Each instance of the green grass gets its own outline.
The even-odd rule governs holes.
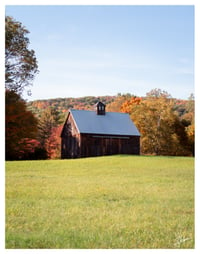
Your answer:
[[[109,156],[103,157],[68,160],[6,162],[6,248],[124,248],[194,248],[194,158],[180,157],[127,156]]]

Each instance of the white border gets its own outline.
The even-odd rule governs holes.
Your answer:
[[[90,252],[103,253],[111,252],[120,253],[124,252],[129,253],[175,253],[200,253],[200,242],[197,240],[200,239],[200,221],[199,217],[200,211],[200,207],[199,190],[197,190],[200,178],[200,158],[198,158],[198,141],[200,140],[199,121],[198,119],[200,115],[199,105],[200,97],[199,89],[200,83],[199,75],[200,71],[200,34],[199,23],[200,25],[200,0],[148,0],[100,0],[27,0],[29,1],[21,0],[7,0],[3,1],[1,0],[0,7],[0,31],[4,31],[4,26],[5,6],[8,5],[194,5],[195,7],[195,94],[196,108],[195,112],[196,116],[196,122],[195,126],[196,134],[196,145],[195,168],[195,191],[196,195],[195,204],[195,249],[188,250],[180,249],[168,249],[164,250],[156,249],[150,249],[114,250],[72,250],[74,249],[66,250],[61,249],[59,250],[32,250],[6,250],[4,238],[5,230],[5,197],[4,195],[5,191],[4,154],[4,141],[3,144],[3,152],[1,149],[1,156],[2,166],[0,172],[0,184],[3,189],[0,198],[0,219],[0,236],[0,253],[45,253],[86,253]],[[5,110],[4,103],[4,68],[0,73],[3,74],[0,79],[1,83],[0,90],[1,101],[0,114],[4,115]],[[4,43],[0,47],[0,66],[4,66],[4,49]],[[1,144],[4,139],[5,128],[4,127],[4,121],[1,121],[0,129],[1,137]],[[5,40],[1,33],[1,42]]]
[[[4,0],[4,5],[196,5],[198,1],[199,0],[167,0],[140,0],[27,0],[29,1],[21,0]]]

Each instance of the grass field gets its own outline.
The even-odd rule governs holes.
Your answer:
[[[124,248],[194,248],[194,158],[182,157],[125,156],[109,156],[103,157],[68,160],[6,162],[6,248]]]

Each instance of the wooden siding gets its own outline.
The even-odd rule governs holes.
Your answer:
[[[81,134],[81,157],[98,156],[108,155],[121,154],[138,154],[140,153],[139,149],[140,145],[140,137],[136,136],[111,136],[99,135]]]
[[[61,136],[61,157],[62,159],[67,158],[75,158],[80,157],[80,135],[74,122],[71,115],[69,114],[63,129]]]

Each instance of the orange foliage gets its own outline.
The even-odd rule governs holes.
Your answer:
[[[125,101],[121,106],[121,107],[120,111],[124,113],[131,113],[133,105],[138,105],[140,104],[142,99],[139,97],[131,97],[131,99]]]
[[[49,158],[53,159],[56,158],[60,158],[60,153],[61,141],[60,134],[63,126],[61,125],[56,127],[55,127],[52,129],[50,137],[47,139],[45,145]]]

